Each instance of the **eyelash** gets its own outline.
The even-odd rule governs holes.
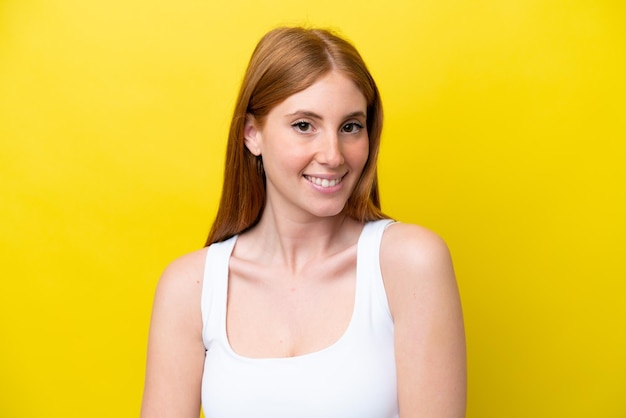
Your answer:
[[[312,125],[309,121],[299,120],[291,124],[292,127],[302,133],[307,133],[309,128],[311,128]],[[350,132],[346,132],[345,128],[349,126],[354,129],[355,127],[358,133],[363,127],[362,123],[356,122],[350,122],[342,125],[341,130],[345,132],[350,134],[351,133],[355,133],[355,131]]]
[[[360,132],[361,129],[363,129],[363,125],[361,123],[357,122],[351,122],[347,123],[342,126],[342,130],[346,131],[345,130],[345,129],[347,126],[351,126],[353,129],[356,128],[356,132]],[[352,132],[346,132],[349,133],[355,133],[354,129]]]
[[[294,122],[291,126],[301,133],[305,133],[305,131],[312,126],[310,122],[302,120],[297,120],[299,121]],[[307,126],[303,128],[302,125],[306,125]]]

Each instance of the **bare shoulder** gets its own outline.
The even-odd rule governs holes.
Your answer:
[[[398,330],[402,331],[405,327],[412,332],[419,331],[420,327],[428,328],[437,323],[442,327],[461,328],[462,322],[460,299],[450,253],[446,244],[436,233],[417,225],[397,223],[389,226],[385,232],[381,246],[380,265],[390,310]]]
[[[186,254],[172,261],[164,270],[158,282],[154,298],[153,315],[160,311],[171,317],[182,315],[194,321],[199,320],[203,273],[207,249],[204,248],[199,250]]]
[[[418,250],[443,250],[447,251],[447,246],[441,237],[434,232],[422,226],[406,223],[396,222],[389,225],[386,230],[383,237],[383,248],[387,245],[394,246],[397,254],[398,247],[404,248],[409,251]],[[401,243],[404,245],[399,245]]]
[[[204,267],[206,258],[207,248],[204,248],[181,256],[171,262],[164,270],[159,280],[157,291],[180,292],[188,291],[201,286],[202,282]]]
[[[429,229],[413,224],[395,223],[390,225],[384,233],[381,248],[381,267],[383,271],[383,276],[391,280],[419,280],[436,272],[445,273],[440,280],[450,280],[450,272],[453,278],[451,257],[447,245],[441,237]],[[442,275],[434,275],[438,278]]]

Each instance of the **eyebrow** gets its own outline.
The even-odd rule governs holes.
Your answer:
[[[294,112],[286,115],[287,117],[300,116],[310,117],[311,118],[321,120],[323,119],[323,117],[314,112],[305,110],[298,110]],[[362,117],[366,118],[366,114],[362,111],[357,111],[349,113],[344,117],[347,119],[357,117]]]

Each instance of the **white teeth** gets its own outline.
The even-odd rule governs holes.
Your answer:
[[[313,183],[324,188],[332,187],[336,185],[341,182],[341,178],[333,179],[323,179],[315,177],[310,176],[306,176],[307,179]]]

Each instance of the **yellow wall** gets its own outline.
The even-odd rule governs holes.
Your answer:
[[[336,27],[359,47],[381,87],[387,116],[380,164],[384,210],[397,218],[425,225],[441,233],[453,250],[465,310],[469,361],[469,418],[561,417],[626,417],[626,254],[626,162],[626,7],[622,0],[487,0],[465,1],[439,0],[372,1],[324,0],[299,4],[286,0],[265,1],[133,0],[1,0],[0,11],[0,417],[137,417],[142,389],[146,339],[153,289],[161,270],[173,257],[202,245],[217,205],[227,124],[243,69],[256,41],[267,30],[279,24],[301,23]]]

